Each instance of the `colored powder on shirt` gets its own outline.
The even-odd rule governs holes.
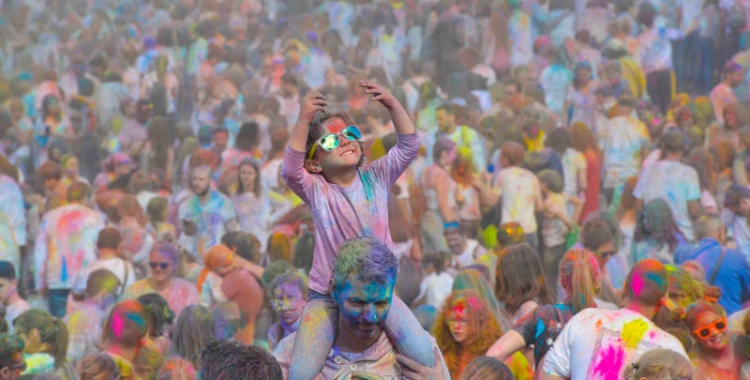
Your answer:
[[[638,344],[642,339],[649,327],[647,323],[640,319],[636,319],[630,322],[629,322],[623,326],[622,335],[622,339],[627,349],[632,349],[636,348]]]
[[[616,380],[620,378],[620,371],[622,367],[625,356],[624,352],[621,347],[611,346],[604,349],[599,353],[595,366],[594,365],[592,375],[599,375],[599,378],[606,380]],[[592,376],[593,378],[597,376]]]

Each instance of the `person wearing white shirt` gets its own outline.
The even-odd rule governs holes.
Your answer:
[[[645,352],[658,348],[669,349],[687,358],[686,352],[678,339],[656,326],[651,320],[659,313],[667,299],[668,285],[668,277],[665,266],[652,258],[638,262],[630,271],[625,288],[624,308],[616,311],[596,309],[586,309],[575,315],[563,329],[556,341],[545,357],[538,372],[540,380],[555,380],[560,379],[583,380],[620,378],[626,367],[637,360]]]
[[[444,230],[444,235],[448,245],[452,253],[452,266],[459,269],[473,264],[480,256],[484,255],[487,251],[477,240],[469,239],[464,227],[457,222],[446,223]]]
[[[422,266],[423,270],[426,275],[420,286],[420,292],[413,302],[415,304],[421,303],[432,306],[439,309],[452,290],[454,279],[450,274],[444,271],[445,260],[442,254],[438,252],[426,253],[422,260]]]
[[[123,294],[122,290],[126,289],[135,282],[136,277],[132,263],[120,257],[122,238],[120,233],[116,228],[108,227],[100,231],[97,240],[97,260],[88,267],[78,273],[75,279],[72,290],[73,293],[80,296],[85,292],[88,278],[90,274],[99,269],[106,269],[112,272],[118,279],[121,285],[118,294]]]

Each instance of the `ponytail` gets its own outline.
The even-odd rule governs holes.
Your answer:
[[[59,319],[54,317],[46,311],[36,309],[32,309],[23,313],[15,319],[14,324],[17,333],[27,333],[35,329],[38,331],[41,342],[46,343],[50,346],[49,350],[45,352],[54,358],[54,366],[56,370],[65,364],[69,341],[69,336],[67,326]]]
[[[55,369],[60,368],[65,363],[69,341],[69,335],[67,327],[59,318],[53,317],[52,322],[55,333],[51,343],[49,342],[51,347],[49,353],[54,357],[55,363]]]
[[[582,310],[588,308],[596,307],[595,296],[596,298],[596,285],[590,271],[589,267],[585,261],[581,260],[577,260],[573,262],[573,271],[571,279],[571,288],[572,292],[570,302],[573,313],[576,314]]]
[[[590,251],[579,249],[573,249],[565,253],[560,263],[560,271],[559,275],[561,284],[568,292],[566,302],[569,303],[574,314],[576,314],[586,308],[596,307],[595,298],[600,287],[599,279],[600,275],[599,268],[594,256]]]

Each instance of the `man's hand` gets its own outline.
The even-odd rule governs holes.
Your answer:
[[[324,108],[328,105],[325,99],[325,96],[317,91],[313,90],[308,92],[302,100],[301,105],[300,112],[297,123],[301,123],[306,126],[310,124],[315,119],[315,114],[319,111],[324,111]]]
[[[422,365],[400,354],[396,355],[397,360],[401,367],[402,375],[407,378],[413,380],[451,380],[446,375],[443,369],[442,362],[442,357],[439,355],[437,350],[435,350],[435,367],[431,368]]]
[[[395,97],[387,90],[381,86],[374,83],[374,82],[364,80],[360,81],[360,85],[364,90],[366,94],[372,95],[372,100],[380,103],[388,109],[390,110],[393,107],[399,104]]]

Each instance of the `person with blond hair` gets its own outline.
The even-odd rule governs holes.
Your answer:
[[[694,375],[694,371],[689,361],[682,355],[674,351],[666,349],[655,349],[645,353],[635,362],[628,366],[623,377],[626,380],[656,380],[669,379],[692,380]]]

